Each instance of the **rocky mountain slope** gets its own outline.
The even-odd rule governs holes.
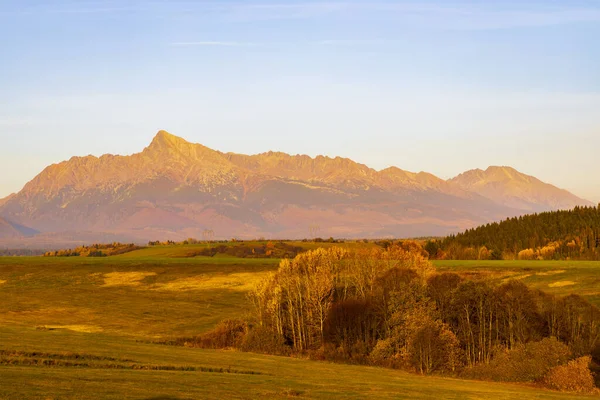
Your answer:
[[[18,193],[0,202],[0,217],[45,233],[86,232],[87,236],[116,235],[138,241],[154,239],[201,237],[204,230],[213,230],[216,238],[251,237],[298,238],[310,236],[365,237],[442,235],[493,220],[523,213],[530,210],[559,208],[566,204],[587,204],[584,200],[514,171],[512,180],[490,178],[469,172],[447,182],[425,172],[413,173],[394,167],[379,171],[345,158],[316,157],[270,152],[251,156],[215,151],[199,144],[193,144],[161,130],[149,146],[140,153],[129,156],[74,157],[68,161],[49,166]]]
[[[33,236],[39,233],[39,232],[33,229],[22,226],[9,221],[3,218],[0,218],[0,239],[21,239]]]
[[[593,205],[592,203],[581,199],[567,191],[543,182],[532,176],[526,175],[510,167],[498,167],[492,166],[485,170],[477,169],[468,171],[454,178],[450,181],[465,190],[474,192],[486,197],[506,206],[529,212],[537,212],[562,209],[570,209],[578,205]]]

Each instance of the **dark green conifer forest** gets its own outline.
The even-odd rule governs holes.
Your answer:
[[[482,259],[563,260],[567,259],[588,260],[600,260],[600,205],[596,207],[577,207],[571,210],[548,212],[516,217],[474,228],[438,241],[429,241],[424,245],[432,259],[454,259],[473,260]]]

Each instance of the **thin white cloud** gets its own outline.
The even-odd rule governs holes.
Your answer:
[[[124,7],[113,7],[111,8],[76,8],[62,9],[46,10],[47,13],[56,14],[92,14],[107,13],[111,13],[127,11],[134,11],[136,8]]]
[[[326,46],[346,46],[367,45],[376,45],[390,43],[390,40],[378,39],[330,39],[326,40],[321,40],[315,44]]]
[[[178,42],[170,43],[171,46],[178,47],[191,47],[198,46],[219,47],[245,47],[256,46],[259,44],[246,42],[224,41],[188,41],[186,42]]]
[[[326,40],[314,41],[282,42],[271,42],[267,44],[270,46],[284,46],[288,47],[299,46],[309,46],[313,45],[322,46],[353,46],[390,44],[395,42],[391,40],[375,39],[324,39]],[[245,42],[229,41],[182,41],[168,44],[173,47],[204,47],[245,47],[266,46],[266,43]]]

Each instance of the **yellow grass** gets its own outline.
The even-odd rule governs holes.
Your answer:
[[[564,287],[569,286],[577,284],[576,283],[572,281],[558,281],[548,285],[548,287],[555,288],[560,287]]]
[[[154,272],[142,271],[136,272],[114,272],[103,274],[92,274],[91,277],[96,277],[101,276],[104,281],[103,287],[127,286],[131,287],[135,287],[139,290],[182,291],[225,289],[246,292],[252,290],[256,284],[267,274],[265,273],[248,272],[225,274],[204,274],[193,276],[179,278],[171,281],[163,282],[157,282],[152,284],[142,285],[145,278],[158,275]]]
[[[212,351],[154,344],[154,341],[197,335],[213,328],[222,319],[243,317],[250,307],[245,295],[248,288],[278,267],[274,260],[221,258],[169,259],[144,259],[108,257],[95,259],[4,258],[0,260],[0,279],[7,281],[0,289],[0,349],[61,354],[76,353],[133,360],[141,364],[204,367],[258,371],[264,375],[243,375],[223,373],[117,370],[85,367],[0,365],[0,399],[60,399],[71,400],[104,399],[131,399],[280,398],[461,399],[577,400],[582,396],[554,393],[527,386],[458,380],[438,377],[422,377],[388,369],[314,362],[306,360],[235,352]],[[470,278],[500,281],[508,276],[530,275],[524,283],[562,295],[576,292],[599,302],[597,280],[600,263],[538,262],[450,262],[441,263],[440,270],[459,272]],[[575,282],[575,286],[547,288],[558,279],[562,282]],[[93,365],[105,363],[91,360]]]
[[[213,289],[227,289],[239,291],[248,291],[252,289],[264,274],[250,273],[235,273],[224,275],[201,275],[177,279],[169,282],[153,284],[150,288],[155,290],[170,291],[210,290]]]
[[[60,329],[70,330],[71,331],[85,333],[95,333],[102,332],[102,328],[96,326],[90,325],[46,325],[40,328],[51,330]]]
[[[137,272],[115,272],[104,274],[104,287],[119,286],[137,286],[141,285],[141,281],[147,277],[154,276],[157,274],[154,272],[149,272],[139,271]]]
[[[511,280],[523,280],[528,278],[532,276],[534,274],[521,274],[514,272],[502,272],[498,274],[505,277],[501,280],[504,282],[507,282]]]
[[[565,270],[553,270],[555,271],[539,272],[535,275],[542,276],[548,276],[565,273],[567,271]]]

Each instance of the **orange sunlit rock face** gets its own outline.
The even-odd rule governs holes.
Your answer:
[[[128,156],[77,157],[48,167],[17,194],[0,201],[0,238],[32,236],[40,232],[56,232],[58,239],[64,233],[85,232],[93,240],[97,234],[110,234],[129,239],[146,240],[167,237],[175,239],[199,236],[206,229],[214,229],[216,237],[261,237],[300,238],[312,235],[344,237],[372,237],[440,235],[461,230],[481,223],[527,212],[566,208],[589,203],[567,192],[507,167],[490,167],[487,171],[473,170],[447,181],[425,172],[413,173],[394,167],[379,171],[345,158],[316,157],[270,152],[254,155],[223,153],[161,131],[142,152]]]

